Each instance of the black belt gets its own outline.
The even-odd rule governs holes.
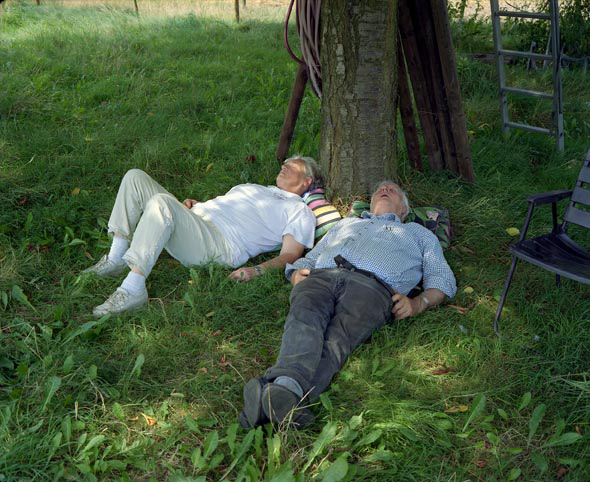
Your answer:
[[[381,278],[370,271],[364,270],[357,268],[351,263],[340,255],[334,256],[334,260],[338,268],[345,269],[349,271],[358,273],[365,276],[375,280],[385,288],[392,297],[394,293],[393,289],[384,281]]]

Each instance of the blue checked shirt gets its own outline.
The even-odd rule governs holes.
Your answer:
[[[333,227],[306,256],[286,266],[286,275],[289,280],[294,270],[307,268],[311,269],[336,268],[334,257],[340,255],[358,268],[372,272],[400,293],[406,295],[423,279],[423,289],[437,288],[451,298],[456,292],[456,280],[444,256],[439,241],[431,231],[416,223],[401,223],[399,217],[394,214],[375,215],[365,211],[360,218],[345,218]]]

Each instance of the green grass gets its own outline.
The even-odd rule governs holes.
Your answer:
[[[12,2],[0,15],[0,459],[0,480],[98,479],[149,480],[294,480],[492,480],[589,480],[590,385],[588,363],[590,357],[589,294],[587,287],[565,280],[558,290],[550,274],[523,264],[517,270],[502,322],[505,338],[496,339],[491,325],[510,262],[508,226],[522,227],[529,193],[573,186],[590,137],[588,78],[576,72],[564,73],[566,152],[558,156],[551,139],[521,132],[501,137],[494,67],[459,57],[459,67],[477,184],[467,185],[449,175],[412,172],[400,148],[400,180],[415,205],[444,204],[450,211],[456,238],[446,255],[457,276],[459,292],[449,305],[386,327],[356,351],[316,408],[317,422],[304,432],[263,429],[247,433],[236,425],[244,382],[266,370],[277,354],[291,289],[278,271],[246,285],[229,282],[228,271],[217,267],[188,270],[164,255],[147,281],[151,300],[146,311],[95,321],[90,313],[120,282],[78,278],[78,273],[109,246],[104,227],[121,177],[132,166],[145,169],[180,198],[207,199],[242,181],[272,183],[277,169],[274,152],[296,67],[282,48],[281,22],[248,17],[238,28],[229,19],[197,16],[134,16],[132,12],[101,8],[69,9]],[[319,101],[306,94],[291,151],[316,155],[319,141]],[[513,102],[510,108],[530,121],[546,121],[546,104]],[[538,233],[550,226],[550,210],[539,209],[530,233]],[[514,80],[541,83],[514,66]]]

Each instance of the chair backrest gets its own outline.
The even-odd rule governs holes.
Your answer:
[[[581,169],[570,201],[564,215],[564,223],[572,223],[590,229],[590,148],[587,153],[586,158]]]

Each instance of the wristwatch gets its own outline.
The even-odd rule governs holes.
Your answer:
[[[421,300],[422,299],[426,306],[425,310],[427,310],[430,306],[430,302],[424,293],[420,294],[420,296]]]
[[[264,272],[262,268],[260,267],[262,266],[257,265],[255,266],[254,267],[254,268],[256,271],[258,275],[262,275]]]

